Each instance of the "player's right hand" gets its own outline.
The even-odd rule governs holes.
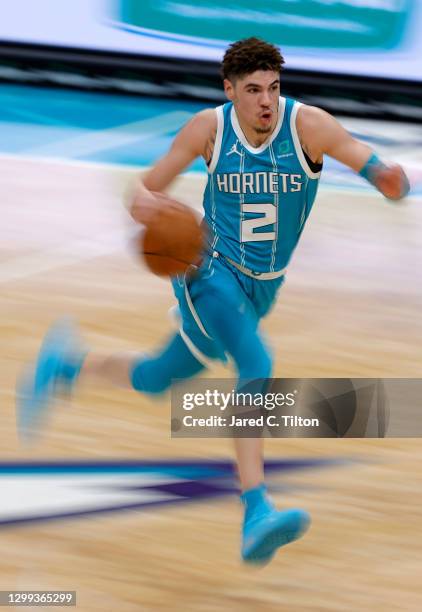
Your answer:
[[[139,196],[136,196],[130,208],[130,213],[133,219],[138,223],[146,225],[156,213],[157,205],[157,200],[153,197],[146,197],[143,195]]]
[[[133,186],[126,196],[126,206],[128,209],[132,218],[138,223],[146,225],[154,215],[157,209],[159,202],[156,194],[147,190],[142,181],[138,181],[134,187]]]
[[[385,167],[376,171],[375,183],[379,191],[388,199],[397,201],[405,197],[409,192],[410,188],[409,181],[402,167],[396,163],[395,165]]]

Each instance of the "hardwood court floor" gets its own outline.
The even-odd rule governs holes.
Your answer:
[[[236,498],[185,506],[2,530],[0,542],[0,589],[77,589],[79,610],[188,610],[205,612],[221,610],[306,611],[421,610],[422,602],[420,585],[422,492],[420,439],[374,440],[269,440],[268,457],[350,457],[356,460],[345,466],[281,477],[280,483],[295,483],[292,491],[274,496],[280,506],[305,506],[313,516],[313,526],[306,538],[280,552],[272,564],[260,572],[243,567],[238,560],[240,509]],[[0,167],[0,183],[2,187],[0,266],[0,396],[2,409],[1,460],[141,458],[231,458],[230,442],[223,440],[170,440],[168,398],[153,402],[131,392],[90,384],[81,389],[70,406],[60,406],[41,445],[29,448],[20,447],[15,433],[14,382],[24,362],[34,356],[45,329],[56,317],[69,313],[77,319],[90,345],[104,351],[152,348],[170,332],[167,311],[174,301],[168,284],[146,272],[128,253],[127,234],[130,224],[120,205],[121,194],[131,172],[97,166],[69,165],[4,158]],[[286,285],[264,328],[275,350],[276,376],[420,377],[421,367],[422,258],[420,248],[422,209],[417,200],[403,206],[387,205],[380,196],[322,190],[290,269]],[[175,194],[194,205],[199,204],[202,178],[184,178],[175,186]],[[213,375],[228,375],[224,368],[215,368]]]

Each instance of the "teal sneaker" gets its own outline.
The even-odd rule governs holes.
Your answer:
[[[76,328],[70,321],[66,320],[56,323],[48,330],[40,349],[35,364],[26,368],[17,383],[16,396],[16,411],[18,432],[21,438],[28,442],[45,426],[52,402],[55,397],[63,393],[70,394],[80,371],[86,353],[82,348]]]
[[[244,493],[241,498],[245,505],[245,518],[243,526],[241,555],[245,562],[258,565],[265,565],[271,560],[279,548],[300,538],[309,528],[311,520],[309,514],[301,509],[291,509],[278,512],[266,494],[265,484]]]

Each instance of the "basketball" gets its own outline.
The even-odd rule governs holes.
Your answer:
[[[140,251],[143,259],[150,271],[159,276],[170,277],[185,273],[189,266],[196,265],[200,263],[204,240],[204,234],[197,215],[187,206],[160,194],[160,201],[156,211],[146,225],[145,230],[140,237]]]

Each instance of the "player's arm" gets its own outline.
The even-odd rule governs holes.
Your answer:
[[[301,142],[309,156],[316,161],[321,161],[324,153],[348,166],[368,180],[373,185],[388,199],[398,200],[406,196],[409,191],[409,182],[401,166],[397,164],[387,165],[381,161],[370,147],[354,138],[332,115],[316,107],[303,105],[299,110],[297,118],[297,128]]]
[[[156,208],[160,193],[166,190],[178,175],[198,157],[203,156],[206,160],[217,128],[216,112],[212,109],[207,109],[195,115],[180,131],[174,140],[168,153],[157,162],[143,177],[138,179],[130,204],[130,213],[135,220],[141,223],[145,223]]]

